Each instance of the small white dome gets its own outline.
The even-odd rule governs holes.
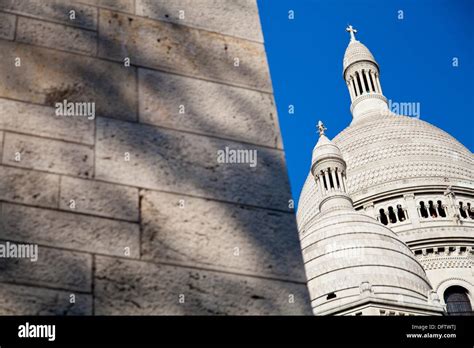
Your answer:
[[[343,61],[343,72],[351,65],[356,62],[365,61],[369,61],[373,63],[378,66],[377,62],[372,54],[366,46],[360,42],[356,40],[351,40],[347,48],[346,49]]]
[[[359,287],[365,283],[371,288],[370,295],[374,301],[380,300],[392,303],[402,303],[406,306],[425,306],[429,305],[427,296],[431,288],[424,269],[418,262],[409,248],[398,237],[395,233],[368,216],[350,209],[337,209],[320,214],[316,220],[302,231],[300,236],[309,288],[314,314],[329,314],[362,299],[361,293],[365,290]]]
[[[334,158],[334,157],[342,159],[342,154],[338,147],[334,144],[323,134],[320,137],[316,145],[313,150],[312,157],[312,165],[321,160],[329,158]]]

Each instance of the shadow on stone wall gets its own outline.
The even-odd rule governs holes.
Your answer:
[[[165,128],[128,123],[123,128],[119,122],[103,120],[102,127],[118,127],[120,148],[128,148],[139,157],[161,159],[148,167],[140,167],[145,177],[155,177],[154,185],[140,185],[140,177],[133,186],[160,190],[157,169],[167,174],[166,182],[176,181],[168,186],[180,198],[190,190],[208,198],[241,203],[269,201],[273,208],[285,210],[290,194],[283,154],[276,155],[268,148],[218,139],[202,137],[203,146],[210,146],[216,155],[214,162],[200,163],[192,157],[211,158],[208,154],[202,157],[192,149],[182,145],[190,145],[180,137],[194,138],[199,136],[171,131]],[[109,276],[105,266],[96,276],[94,296],[97,314],[248,314],[308,314],[308,300],[302,286],[283,281],[271,283],[258,278],[226,275],[209,282],[200,272],[190,269],[178,271],[177,282],[172,275],[164,275],[164,285],[153,275],[162,275],[152,264],[148,267],[138,265],[122,266],[128,260],[103,261],[115,271]],[[275,216],[273,229],[262,238],[259,224],[240,219],[248,219],[252,214],[236,214],[236,209],[262,209],[243,207],[233,204],[221,203],[226,210],[225,217],[231,219],[238,229],[267,263],[266,269],[257,263],[252,265],[254,273],[263,273],[272,278],[285,278],[302,279],[303,269],[294,217],[287,219],[287,213],[272,210],[265,213]],[[137,115],[137,106],[120,85],[97,76],[94,66],[67,63],[70,67],[64,79],[64,88],[48,89],[45,104],[52,106],[59,101],[84,101],[84,96],[98,95],[102,98],[89,98],[97,104],[95,110],[106,110],[111,101],[105,99],[108,95],[119,101],[122,114]],[[262,153],[262,161],[255,170],[244,165],[222,164],[217,163],[217,151],[227,144],[257,150]],[[124,48],[134,64],[134,55],[147,53],[134,52],[127,48],[127,42],[115,41],[99,34],[99,46],[102,50],[100,55],[107,57]],[[260,111],[226,88],[220,97],[241,105],[241,112],[250,114],[255,121],[251,127],[259,127]],[[204,118],[194,118],[194,122],[212,134],[219,135],[223,129]],[[169,39],[179,43],[187,32],[182,26],[170,23],[175,36]],[[192,299],[189,305],[183,306],[176,301],[177,293],[192,292]],[[23,88],[30,88],[27,77],[23,79],[19,73],[10,83]],[[0,271],[12,274],[17,262],[1,261]],[[159,235],[162,228],[158,220],[149,220],[146,228]],[[214,74],[193,57],[185,57],[191,64],[203,67],[201,73],[206,76]],[[177,248],[176,241],[160,239],[160,249]],[[41,310],[31,314],[69,314],[68,310]],[[175,263],[199,267],[205,264],[196,264],[192,254],[187,261],[182,259]],[[286,303],[289,293],[298,297],[293,310]],[[239,67],[244,75],[256,75],[252,68],[243,64]],[[183,100],[187,100],[186,90],[174,90],[169,92],[181,95]],[[68,13],[68,7],[58,3],[56,9]],[[197,115],[192,105],[186,105],[190,114]],[[150,260],[174,264],[174,259],[156,260]],[[208,264],[208,268],[221,268],[226,265]],[[206,231],[212,243],[212,233],[220,232]],[[222,117],[233,117],[222,110]],[[141,79],[142,84],[152,83],[146,79]],[[48,79],[48,71],[44,71],[43,78]],[[158,255],[160,251],[152,251],[151,256]],[[87,280],[87,274],[77,276]],[[141,130],[147,134],[140,139]],[[88,86],[83,85],[80,81],[88,81]],[[255,186],[254,182],[259,182],[260,190]],[[41,225],[33,234],[41,232]],[[154,85],[143,85],[153,90]],[[101,131],[97,129],[96,142]],[[149,145],[155,141],[159,146]],[[95,155],[99,157],[96,144]],[[130,25],[131,20],[121,25]],[[51,71],[55,71],[55,66],[50,66]],[[105,161],[96,157],[96,162]],[[284,219],[286,224],[281,224],[280,219]],[[266,289],[271,284],[273,291]],[[211,59],[210,55],[201,59]],[[86,91],[90,86],[94,91]],[[100,173],[104,178],[108,173]],[[152,81],[159,83],[159,78]]]

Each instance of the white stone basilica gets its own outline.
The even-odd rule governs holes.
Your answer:
[[[343,59],[343,76],[349,90],[353,120],[350,125],[331,141],[325,136],[323,123],[318,124],[320,137],[313,151],[311,170],[301,193],[297,215],[299,233],[313,312],[318,315],[471,315],[474,298],[473,258],[474,254],[474,163],[472,153],[454,138],[440,129],[424,121],[412,117],[397,115],[390,111],[381,87],[379,66],[370,51],[354,37],[355,29],[348,26],[351,38]]]

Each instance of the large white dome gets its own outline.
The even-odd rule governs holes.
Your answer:
[[[449,185],[463,186],[473,188],[474,162],[472,153],[452,136],[438,128],[424,121],[410,117],[390,114],[388,115],[376,115],[354,122],[335,137],[333,141],[340,149],[347,164],[347,177],[348,191],[354,201],[355,205],[367,197],[376,197],[386,192],[405,191],[411,188],[424,186],[445,188]],[[318,197],[314,180],[310,172],[300,195],[298,214],[298,220],[299,224],[309,220],[317,213]]]

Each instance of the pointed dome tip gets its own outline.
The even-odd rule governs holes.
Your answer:
[[[319,138],[313,150],[312,159],[312,164],[313,164],[324,158],[328,156],[333,157],[341,157],[342,159],[342,154],[340,150],[325,134],[325,130],[327,130],[322,121],[318,121],[317,127],[319,134]]]

